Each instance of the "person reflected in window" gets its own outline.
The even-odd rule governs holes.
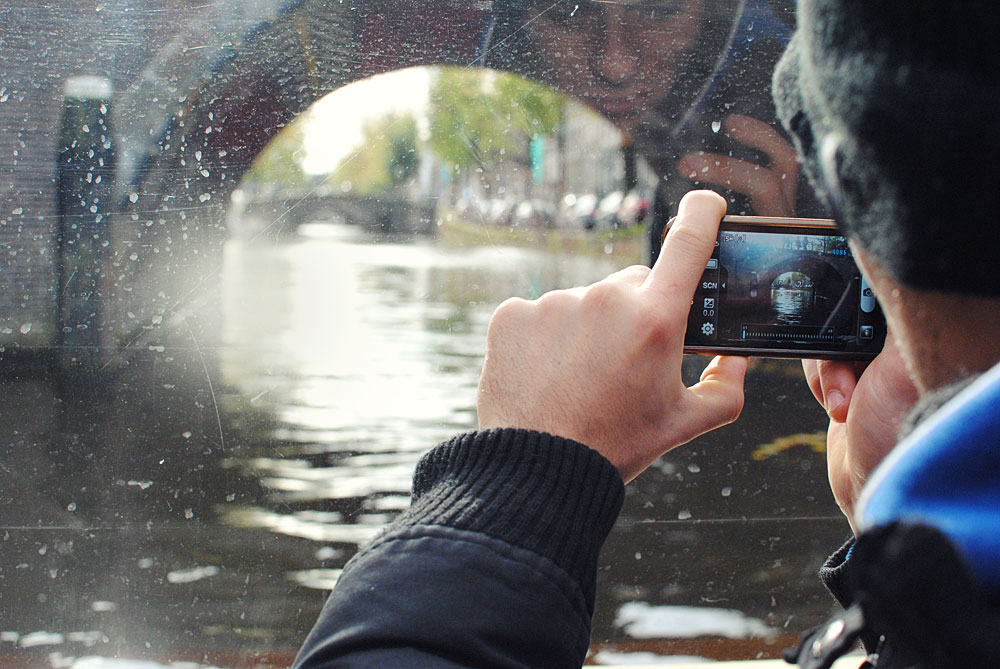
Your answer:
[[[684,193],[697,186],[714,188],[728,199],[730,213],[781,216],[800,215],[817,216],[821,211],[808,188],[799,188],[799,170],[793,147],[778,128],[769,91],[771,73],[789,35],[789,3],[752,0],[745,2],[708,2],[704,0],[626,0],[610,1],[526,0],[504,4],[496,12],[497,22],[485,51],[485,62],[538,79],[588,104],[616,124],[661,177],[655,196],[650,238],[654,259],[663,227]]]

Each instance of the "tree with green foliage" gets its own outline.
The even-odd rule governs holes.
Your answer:
[[[392,124],[385,134],[388,144],[388,165],[394,185],[409,183],[417,174],[420,162],[420,157],[418,151],[418,132],[416,120],[410,115],[392,123]]]
[[[527,163],[527,152],[532,138],[554,133],[560,122],[565,102],[564,96],[542,85],[512,74],[487,72],[457,68],[447,68],[441,70],[432,83],[429,95],[430,136],[427,143],[454,175],[473,166],[490,172],[502,159],[512,159]]]

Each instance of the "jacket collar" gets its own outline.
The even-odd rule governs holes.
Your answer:
[[[858,526],[862,530],[895,522],[919,523],[936,527],[950,539],[962,555],[979,584],[989,590],[1000,591],[1000,365],[997,365],[963,390],[920,424],[899,444],[873,473],[863,492],[857,511]]]

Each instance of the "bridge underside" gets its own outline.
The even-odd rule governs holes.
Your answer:
[[[116,90],[109,102],[117,165],[114,205],[102,204],[94,239],[110,242],[103,264],[106,341],[127,343],[207,287],[219,269],[229,200],[243,173],[271,138],[317,99],[349,83],[376,74],[417,65],[470,65],[489,18],[488,3],[460,3],[444,0],[415,3],[396,0],[353,2],[256,0],[252,2],[221,0],[198,9],[169,8],[159,12],[130,12],[120,8],[105,13],[112,25],[78,21],[87,4],[70,0],[51,12],[26,8],[0,10],[1,15],[16,27],[4,42],[14,61],[23,60],[20,71],[8,68],[9,87],[0,87],[0,101],[20,92],[20,98],[0,107],[0,120],[13,129],[26,126],[16,115],[33,118],[41,141],[28,142],[24,132],[1,142],[17,157],[9,174],[10,186],[0,224],[0,244],[12,259],[0,277],[0,284],[10,299],[0,324],[0,347],[46,349],[58,341],[59,227],[54,169],[63,80],[69,74],[95,74],[110,79]],[[50,68],[32,67],[37,43],[30,40],[32,26],[66,36],[66,53],[51,61]]]
[[[149,99],[179,100],[159,113],[161,127],[127,135],[149,139],[142,144],[134,140],[129,147],[129,172],[119,199],[128,206],[114,222],[116,285],[130,287],[114,293],[116,337],[125,342],[151,322],[203,290],[218,270],[232,193],[246,169],[273,136],[317,99],[351,82],[380,73],[417,65],[467,65],[473,61],[480,36],[468,26],[485,26],[489,14],[445,1],[414,3],[389,0],[361,3],[332,3],[321,0],[303,0],[285,10],[234,45],[218,34],[213,63],[201,56],[191,86],[180,88],[170,56],[155,64],[156,76],[140,82],[121,106],[138,114]],[[427,214],[422,211],[411,216],[415,228]],[[274,202],[275,211],[293,203]]]

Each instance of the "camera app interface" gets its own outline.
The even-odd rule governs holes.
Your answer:
[[[845,238],[815,230],[802,230],[767,232],[722,230],[698,288],[689,318],[687,346],[762,349],[776,351],[824,351],[865,354],[880,351],[885,334],[884,321],[871,290],[855,265]]]

